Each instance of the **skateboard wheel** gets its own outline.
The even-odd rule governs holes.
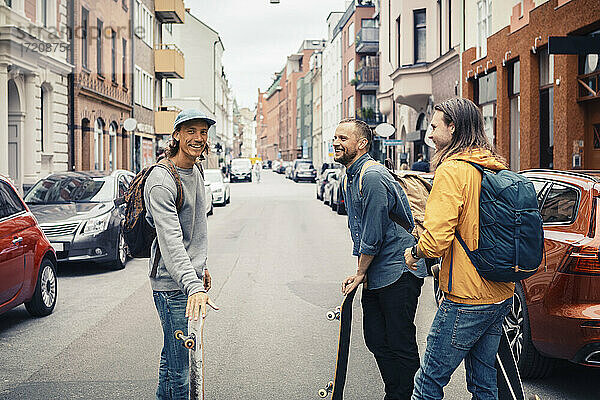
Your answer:
[[[321,398],[326,398],[328,394],[327,390],[323,389],[320,389],[318,393]]]
[[[333,381],[329,381],[327,385],[327,388],[331,388],[332,389],[334,385],[334,382]]]
[[[183,340],[183,331],[179,330],[176,330],[174,333],[175,338],[178,340]]]
[[[331,311],[327,312],[326,316],[328,320],[332,321],[336,319],[336,313],[334,311]]]
[[[193,349],[195,344],[195,341],[192,339],[186,339],[184,342],[184,347],[186,347],[188,349]]]

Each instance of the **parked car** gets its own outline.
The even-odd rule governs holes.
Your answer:
[[[340,215],[346,215],[346,210],[345,203],[342,192],[342,180],[345,173],[345,169],[341,170],[338,170],[338,174],[336,175],[336,179],[332,181],[331,190],[331,198],[330,205],[333,211],[335,211]]]
[[[205,172],[205,182],[208,182],[210,185],[213,201],[212,199],[213,204],[224,206],[230,202],[230,191],[229,180],[224,178],[220,170],[218,169],[206,169]]]
[[[301,180],[306,180],[314,182],[316,181],[316,176],[317,174],[313,164],[312,160],[308,159],[298,159],[294,161],[292,171],[292,179],[295,183]]]
[[[334,171],[333,173],[328,176],[323,188],[323,196],[322,194],[323,203],[330,206],[332,199],[332,188],[339,175],[339,171]]]
[[[317,178],[316,185],[316,195],[317,199],[322,200],[323,200],[323,195],[325,187],[328,181],[329,176],[335,174],[337,170],[338,169],[327,169]]]
[[[598,210],[600,191],[600,171],[574,172],[547,170],[529,170],[521,172],[532,181],[536,189],[539,206],[543,221],[545,241],[544,257],[537,273],[517,284],[512,309],[506,319],[505,324],[522,377],[544,377],[551,371],[555,358],[568,360],[579,364],[600,367],[600,231],[600,214]]]
[[[212,191],[210,182],[209,182],[205,180],[204,184],[205,186],[205,198],[207,199],[205,209],[206,207],[206,215],[208,216],[213,215],[214,211],[214,199]]]
[[[252,161],[248,158],[236,158],[231,161],[231,167],[230,178],[231,182],[240,181],[245,181],[252,182]]]
[[[54,309],[57,297],[57,284],[56,271],[57,261],[55,251],[39,226],[35,217],[7,178],[0,176],[0,248],[2,252],[0,259],[0,314],[24,303],[27,310],[32,316],[45,316],[50,314]]]
[[[121,231],[121,225],[125,204],[116,206],[114,201],[125,194],[134,175],[131,171],[117,170],[113,172],[90,171],[54,173],[36,183],[27,194],[24,199],[55,249],[58,261],[90,261],[103,263],[113,269],[123,269],[127,259],[127,250]]]
[[[278,160],[274,160],[272,163],[272,171],[277,173],[281,173],[279,171],[280,165],[281,167],[281,162]]]

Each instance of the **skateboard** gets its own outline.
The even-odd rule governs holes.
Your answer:
[[[498,352],[496,356],[497,383],[499,400],[525,400],[525,396],[522,383],[518,369],[517,363],[512,352],[506,331],[503,325]]]
[[[342,400],[348,365],[351,330],[352,318],[352,304],[357,290],[355,289],[346,295],[341,305],[334,310],[328,312],[326,316],[328,320],[332,321],[339,320],[340,324],[338,347],[334,380],[329,382],[324,388],[320,389],[318,393],[321,398],[326,398],[330,392],[332,395],[332,400]]]
[[[188,320],[188,337],[180,330],[174,331],[175,339],[183,341],[183,345],[189,350],[189,382],[190,386],[189,388],[190,400],[204,400],[204,355],[203,332],[205,318],[200,317],[199,320]]]

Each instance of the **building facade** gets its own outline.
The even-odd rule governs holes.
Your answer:
[[[0,174],[8,176],[20,191],[27,190],[40,178],[54,171],[64,171],[70,169],[69,134],[68,83],[72,68],[69,59],[69,24],[67,12],[67,3],[54,0],[38,1],[13,0],[0,3]]]
[[[102,0],[104,1],[73,0],[69,6],[72,13],[71,26],[74,34],[71,46],[71,61],[74,67],[70,82],[71,150],[72,168],[76,170],[112,170],[120,168],[129,169],[131,165],[131,136],[123,127],[123,122],[132,116],[132,35],[131,22],[132,12],[129,1]]]
[[[433,155],[423,141],[432,113],[434,104],[460,94],[460,58],[462,5],[450,0],[416,0],[409,2],[379,2],[380,44],[380,84],[378,96],[381,111],[396,128],[395,138],[403,140],[403,145],[388,149],[388,153],[392,154],[398,166],[403,162],[412,164],[420,153],[428,159]]]
[[[312,129],[312,133],[311,158],[315,167],[320,168],[323,163],[323,151],[322,126],[323,111],[322,108],[322,63],[323,53],[322,52],[316,52],[311,56],[310,65],[312,78],[311,79],[311,92],[312,102],[311,106],[312,110],[311,115],[312,119],[311,123]]]
[[[344,12],[331,12],[327,18],[328,30],[328,37],[323,52],[322,83],[322,148],[323,162],[333,162],[333,139],[336,127],[342,118],[342,87],[341,82],[342,60],[341,35],[340,31],[335,29],[338,23],[344,14]]]
[[[600,4],[595,0],[553,0],[541,1],[525,0],[516,4],[472,0],[467,2],[465,13],[466,49],[462,56],[463,95],[473,100],[482,110],[487,135],[514,170],[533,168],[578,169],[600,169],[600,97],[599,93],[600,65],[597,54],[552,54],[548,47],[548,36],[578,36],[600,41]],[[476,17],[481,22],[477,25],[470,19]]]

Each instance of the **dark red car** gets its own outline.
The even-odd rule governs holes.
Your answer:
[[[56,304],[57,289],[56,266],[56,255],[50,243],[41,230],[35,218],[26,205],[19,196],[9,180],[0,175],[0,314],[24,303],[29,313],[34,316],[45,316],[51,314]]]
[[[530,378],[546,376],[551,370],[555,359],[563,359],[584,365],[600,367],[600,213],[598,209],[600,198],[600,171],[583,171],[573,172],[549,170],[529,170],[521,172],[534,183],[544,226],[545,248],[543,260],[537,273],[517,284],[512,310],[506,320],[510,341],[522,375]]]

